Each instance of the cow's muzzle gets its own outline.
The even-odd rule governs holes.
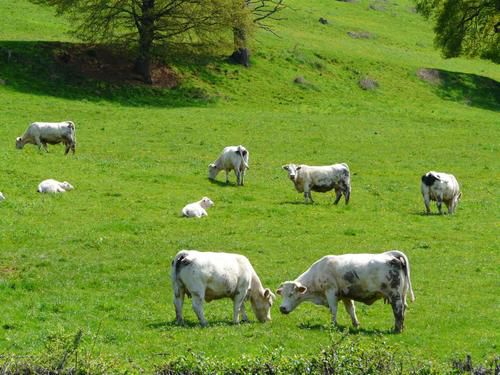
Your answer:
[[[283,314],[287,314],[290,312],[289,309],[288,311],[286,307],[282,306],[280,306],[280,312]]]

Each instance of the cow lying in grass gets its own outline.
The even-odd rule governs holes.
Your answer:
[[[64,182],[60,182],[56,180],[52,179],[48,179],[43,181],[38,185],[37,192],[42,193],[63,193],[67,191],[72,190],[74,187],[69,183],[65,181]]]

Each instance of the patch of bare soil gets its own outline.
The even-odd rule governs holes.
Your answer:
[[[357,39],[371,39],[373,38],[373,34],[370,34],[372,33],[362,31],[360,32],[359,32],[350,31],[346,33],[352,38]]]
[[[119,49],[103,46],[73,45],[63,44],[56,47],[52,46],[52,52],[55,62],[64,70],[68,70],[85,78],[112,83],[138,85],[146,85],[139,74],[134,71],[134,60],[127,52]],[[164,64],[154,63],[152,69],[152,73],[153,87],[166,88],[172,88],[177,87],[180,83],[180,79],[171,68]]]
[[[363,89],[368,91],[377,89],[379,86],[378,82],[375,80],[369,77],[363,77],[359,82],[359,86]]]
[[[439,71],[435,69],[427,68],[422,68],[418,70],[417,71],[417,76],[421,79],[432,84],[437,85],[441,84],[441,79]]]

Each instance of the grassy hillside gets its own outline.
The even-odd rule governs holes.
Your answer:
[[[416,302],[410,305],[403,335],[389,333],[394,321],[390,307],[379,302],[370,307],[356,304],[362,329],[350,332],[366,344],[378,336],[423,360],[443,362],[457,354],[468,353],[479,360],[499,352],[498,237],[500,69],[490,62],[462,59],[443,60],[432,47],[432,28],[413,12],[411,1],[361,1],[354,3],[318,0],[307,3],[291,0],[285,19],[274,26],[280,38],[260,31],[256,36],[251,70],[227,64],[220,58],[205,63],[180,61],[174,66],[184,83],[175,90],[124,86],[84,80],[58,68],[50,57],[57,45],[40,42],[75,42],[65,33],[69,24],[49,11],[22,0],[15,3],[0,0],[0,14],[4,15],[0,32],[0,189],[8,199],[0,204],[0,353],[25,355],[42,352],[82,329],[82,347],[92,358],[101,356],[133,371],[188,353],[202,353],[221,358],[237,359],[243,354],[256,357],[280,347],[284,355],[315,353],[341,334],[329,326],[330,314],[326,308],[304,304],[287,317],[279,314],[277,299],[272,323],[231,326],[231,302],[218,301],[205,305],[210,328],[199,329],[188,300],[184,308],[188,326],[175,327],[169,264],[177,251],[184,248],[242,253],[249,257],[265,285],[275,290],[281,282],[295,278],[315,260],[326,254],[373,252],[400,249],[410,257]],[[302,194],[297,194],[280,165],[290,162],[313,164],[348,163],[351,168],[353,191],[350,205],[331,206],[331,194],[312,193],[317,204],[304,206]],[[50,146],[48,155],[29,145],[22,151],[14,149],[14,141],[32,121],[59,121],[69,119],[77,123],[77,156],[64,157],[62,146]],[[430,169],[453,173],[462,185],[463,195],[455,216],[423,215],[424,208],[419,189],[420,176]],[[245,187],[215,183],[207,181],[207,167],[226,145],[243,144],[250,150],[250,169]],[[206,195],[216,202],[205,220],[188,220],[178,217],[182,206]],[[76,190],[61,196],[42,196],[34,192],[38,183],[47,177],[70,181]],[[440,71],[440,84],[422,81],[416,73],[423,67]],[[378,81],[379,89],[363,91],[357,82],[366,76]],[[340,307],[338,319],[342,329],[349,326],[349,315]],[[347,32],[357,33],[369,33],[369,38],[352,38]],[[305,85],[292,82],[297,76],[304,77]],[[319,16],[329,19],[328,26],[318,23]]]

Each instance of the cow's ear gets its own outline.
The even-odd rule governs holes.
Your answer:
[[[303,294],[307,291],[307,287],[303,286],[299,286],[295,289],[301,294]]]
[[[283,289],[281,286],[276,290],[276,294],[281,295],[282,295],[282,291]]]
[[[288,171],[289,169],[288,165],[283,165],[282,168],[283,169]]]
[[[303,167],[299,166],[295,168],[297,169],[295,170],[299,170]]]
[[[266,298],[270,298],[268,297],[272,295],[272,294],[269,288],[266,288],[264,292],[264,297]]]

